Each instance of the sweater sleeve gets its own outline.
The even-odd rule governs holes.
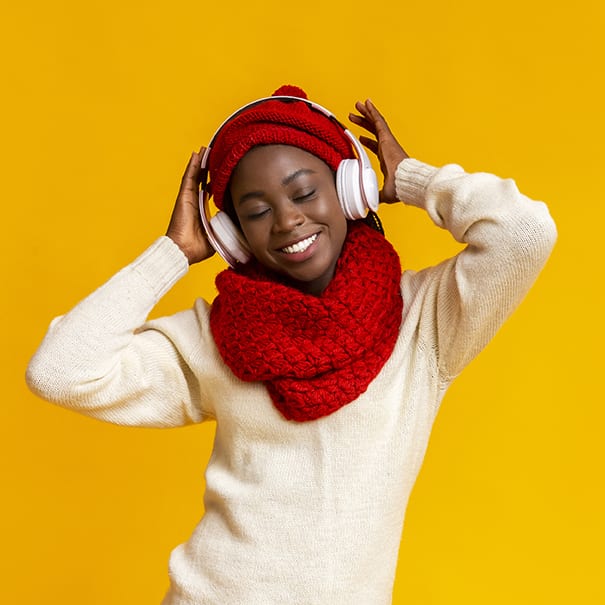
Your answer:
[[[42,398],[102,420],[122,425],[168,427],[202,421],[204,414],[200,406],[200,387],[183,355],[165,334],[158,331],[141,329],[149,312],[160,299],[188,269],[187,260],[172,240],[164,236],[160,238],[140,256],[66,314],[53,320],[44,339],[28,365],[26,380],[31,390]],[[195,330],[195,314],[191,311],[180,315],[177,321],[185,324],[184,329]]]
[[[410,272],[410,292],[422,292],[424,301],[420,328],[433,342],[427,344],[436,351],[440,377],[445,381],[451,380],[479,353],[527,293],[548,258],[556,239],[556,228],[544,203],[533,201],[521,194],[512,179],[502,179],[487,173],[466,174],[458,165],[448,165],[438,169],[413,159],[406,159],[399,166],[396,173],[397,196],[406,203],[425,209],[435,224],[448,230],[457,241],[467,245],[458,255],[438,265],[415,274]]]

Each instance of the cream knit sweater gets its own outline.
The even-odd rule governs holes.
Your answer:
[[[514,182],[486,174],[467,174],[455,164],[436,169],[411,158],[399,165],[395,179],[399,200],[426,209],[432,220],[468,246],[455,257],[420,272],[405,271],[400,282],[404,301],[402,329],[391,357],[363,395],[330,416],[306,423],[287,422],[274,408],[263,384],[239,382],[223,363],[216,349],[208,326],[209,305],[199,299],[190,310],[146,323],[147,315],[164,293],[188,270],[187,260],[175,244],[165,236],[62,318],[55,319],[27,370],[29,387],[41,397],[105,421],[127,425],[169,427],[216,419],[216,439],[206,475],[205,514],[187,542],[173,550],[169,566],[171,586],[163,605],[387,605],[390,601],[406,504],[423,459],[433,421],[445,392],[454,377],[477,355],[525,295],[547,259],[557,233],[545,205],[520,195]]]

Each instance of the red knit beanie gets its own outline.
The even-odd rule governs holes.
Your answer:
[[[224,125],[216,136],[209,156],[208,165],[210,181],[209,190],[213,197],[215,205],[220,209],[224,210],[224,197],[232,173],[238,163],[249,150],[258,145],[278,144],[295,146],[307,151],[323,160],[335,172],[341,160],[355,157],[351,143],[340,126],[321,112],[312,108],[307,103],[275,99],[262,102],[243,111]],[[306,93],[298,87],[285,85],[276,90],[272,96],[290,96],[307,99]]]

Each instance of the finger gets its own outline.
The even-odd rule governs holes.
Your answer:
[[[391,134],[391,131],[385,118],[384,117],[370,99],[367,99],[365,105],[367,109],[369,115],[376,125],[376,128],[385,132]]]
[[[369,98],[364,102],[358,101],[355,106],[362,115],[360,119],[365,120],[364,127],[365,128],[380,139],[382,135],[392,134],[385,119]]]
[[[202,145],[199,150],[197,155],[199,156],[199,163],[201,167],[202,160],[207,150],[206,146]]]
[[[199,167],[200,161],[200,155],[196,152],[192,152],[183,175],[183,178],[193,175]]]
[[[378,155],[378,142],[375,140],[368,137],[362,136],[360,136],[359,139],[362,145],[368,149],[373,153],[377,155]]]
[[[365,118],[351,112],[348,115],[350,121],[351,121],[357,124],[360,124],[365,121]]]
[[[369,115],[369,111],[365,103],[361,101],[357,101],[355,104],[356,109],[363,115],[366,117],[370,116]]]
[[[193,152],[190,157],[188,164],[182,177],[181,184],[179,191],[182,192],[186,190],[196,190],[199,188],[200,176],[200,165],[201,157],[197,152]]]
[[[367,130],[373,134],[375,134],[374,124],[365,118],[352,113],[349,113],[349,120],[355,124]]]

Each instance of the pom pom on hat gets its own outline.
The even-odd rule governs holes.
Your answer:
[[[295,146],[309,152],[323,160],[335,172],[342,160],[355,157],[351,142],[345,134],[343,128],[321,112],[311,107],[308,103],[269,98],[257,104],[253,104],[225,124],[216,136],[209,156],[208,165],[210,184],[209,190],[213,197],[215,205],[220,209],[224,210],[224,198],[233,170],[248,151],[257,146],[276,144]],[[272,96],[293,96],[305,101],[308,97],[303,89],[291,85],[284,85],[277,89]]]
[[[308,99],[306,92],[302,89],[296,86],[288,85],[284,85],[273,92],[272,96],[289,96],[296,97],[304,99]]]

